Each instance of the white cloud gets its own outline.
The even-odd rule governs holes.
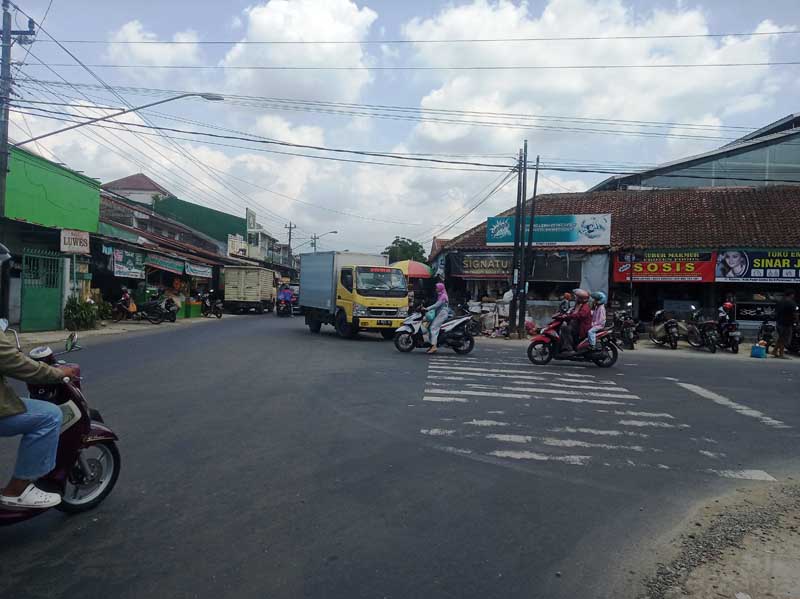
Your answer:
[[[320,40],[352,41],[365,39],[378,14],[367,7],[360,8],[351,0],[270,0],[269,2],[251,7],[245,11],[246,33],[242,41],[275,40],[291,41]],[[368,71],[275,71],[234,70],[226,70],[226,89],[245,94],[351,101],[356,100],[372,78]],[[323,67],[366,66],[370,59],[359,44],[294,44],[250,45],[239,43],[228,52],[221,64],[227,66],[302,66]]]

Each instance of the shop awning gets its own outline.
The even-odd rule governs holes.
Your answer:
[[[212,267],[210,266],[193,263],[187,261],[185,264],[185,270],[186,274],[191,276],[208,279],[212,278]]]
[[[184,274],[184,263],[183,261],[152,253],[148,253],[145,261],[145,265],[157,269],[176,274]]]

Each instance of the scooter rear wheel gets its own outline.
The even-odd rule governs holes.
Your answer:
[[[153,324],[161,324],[164,320],[164,316],[160,311],[154,314],[147,312],[145,316],[146,319]]]
[[[553,351],[552,344],[541,342],[543,341],[536,341],[529,344],[527,351],[527,355],[529,359],[533,364],[542,366],[547,365],[553,358]]]
[[[475,342],[474,338],[470,335],[466,335],[461,345],[453,346],[453,350],[458,354],[463,355],[469,354],[474,348]]]
[[[112,491],[117,481],[121,465],[121,459],[119,451],[114,441],[104,441],[88,447],[83,450],[97,455],[97,457],[89,457],[87,461],[95,474],[99,479],[96,483],[81,481],[82,474],[77,464],[69,475],[62,501],[55,509],[69,513],[77,513],[91,510],[104,500]],[[86,494],[80,493],[90,488]]]
[[[613,344],[609,343],[607,344],[603,344],[599,351],[602,353],[602,358],[593,359],[593,362],[599,367],[604,368],[608,368],[614,365],[618,359],[618,350]]]

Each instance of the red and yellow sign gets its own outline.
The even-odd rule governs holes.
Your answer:
[[[688,251],[648,251],[633,253],[622,252],[615,254],[613,280],[619,282],[715,282],[716,251]]]

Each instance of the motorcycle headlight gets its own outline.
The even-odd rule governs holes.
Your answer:
[[[360,316],[358,317],[368,316],[368,308],[358,303],[353,303],[353,316]]]
[[[408,316],[408,309],[409,308],[405,307],[403,308],[399,308],[398,311],[398,316],[404,318]]]

